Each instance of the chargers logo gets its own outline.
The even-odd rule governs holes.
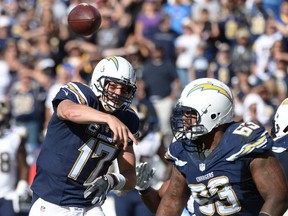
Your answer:
[[[288,99],[285,99],[282,103],[282,105],[288,105]]]
[[[114,64],[117,70],[118,70],[119,66],[118,60],[115,58],[117,57],[111,56],[110,57],[106,57],[106,58],[109,62],[110,60],[113,61]]]
[[[206,84],[201,84],[196,86],[189,91],[187,95],[188,95],[194,91],[198,90],[199,88],[201,91],[208,90],[214,90],[221,94],[222,94],[227,97],[231,102],[232,100],[232,98],[230,94],[223,88],[219,86],[214,85],[211,83],[204,83]]]

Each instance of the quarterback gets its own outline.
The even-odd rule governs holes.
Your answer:
[[[130,63],[122,57],[112,56],[103,59],[97,64],[93,72],[90,87],[78,82],[71,82],[63,86],[56,95],[53,101],[54,112],[48,126],[48,130],[37,161],[37,171],[32,185],[33,197],[33,204],[29,216],[38,216],[42,214],[57,216],[68,215],[104,215],[101,206],[105,201],[107,193],[112,190],[130,190],[134,188],[136,183],[135,164],[135,158],[132,144],[137,142],[135,137],[138,133],[139,121],[138,117],[134,111],[129,108],[136,90],[136,75]],[[108,168],[116,158],[119,166],[119,173],[109,173]]]

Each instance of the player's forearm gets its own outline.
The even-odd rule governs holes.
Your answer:
[[[126,181],[126,182],[123,188],[122,189],[122,190],[127,191],[133,190],[135,188],[136,182],[136,174],[131,171],[132,172],[125,172],[121,174],[125,177]]]
[[[183,211],[184,207],[181,202],[180,200],[181,198],[176,199],[166,198],[164,196],[161,201],[156,213],[156,216],[170,216],[181,215],[182,211]]]
[[[135,161],[135,157],[133,147],[132,145],[129,145],[126,150],[123,151],[121,155],[118,156],[117,161],[119,169],[119,172],[125,177],[126,181],[124,186],[122,190],[127,191],[133,190],[135,188],[136,182],[136,176]]]
[[[149,187],[149,188],[143,191],[139,191],[141,198],[145,205],[148,207],[151,212],[156,213],[158,207],[160,203],[161,199],[158,191],[151,187]]]
[[[109,118],[109,114],[104,113],[90,107],[74,103],[68,100],[64,100],[66,101],[63,101],[58,105],[57,112],[58,117],[64,120],[66,120],[74,122],[80,124],[84,124],[97,123],[101,124],[106,123],[108,118]]]
[[[26,152],[25,148],[23,144],[22,143],[19,147],[19,148],[17,152],[17,157],[19,172],[19,179],[22,180],[28,181],[29,171],[29,167],[26,161]]]
[[[264,204],[261,209],[261,212],[265,212],[266,214],[276,216],[280,216],[284,215],[284,214],[288,208],[288,206],[287,197],[286,199],[284,198],[282,199],[272,198],[267,200],[266,200]]]

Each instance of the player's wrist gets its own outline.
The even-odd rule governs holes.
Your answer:
[[[259,216],[270,216],[272,215],[266,212],[261,212],[260,211]]]
[[[113,180],[113,184],[112,189],[115,190],[120,190],[124,187],[126,183],[126,179],[122,174],[118,173],[111,173],[107,174],[107,175],[111,176]]]
[[[142,190],[138,189],[137,190],[139,194],[139,195],[143,196],[141,195],[145,195],[148,194],[151,190],[152,189],[150,186],[148,187],[147,188]]]

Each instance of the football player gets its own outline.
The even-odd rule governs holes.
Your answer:
[[[232,93],[225,84],[215,79],[207,78],[202,78],[193,81],[185,87],[171,117],[171,127],[176,141],[171,144],[165,156],[169,160],[173,161],[173,168],[169,185],[161,201],[156,213],[157,216],[180,215],[191,193],[194,200],[194,211],[196,215],[269,215],[278,216],[283,215],[288,206],[288,189],[284,173],[277,159],[272,152],[273,140],[264,128],[252,122],[234,122],[234,105]]]
[[[11,216],[17,216],[25,214],[22,204],[26,201],[32,202],[29,195],[30,191],[28,183],[28,179],[29,167],[26,161],[27,156],[24,144],[25,140],[27,136],[27,132],[25,128],[13,125],[10,124],[9,109],[7,105],[3,102],[0,103],[0,215]],[[26,214],[27,216],[30,207],[29,204],[27,209],[26,207]]]
[[[271,131],[271,135],[274,140],[274,145],[272,149],[278,159],[284,170],[287,179],[288,175],[288,166],[287,168],[288,160],[288,120],[287,116],[288,108],[288,98],[285,98],[279,106],[275,114]],[[284,216],[288,216],[288,211],[286,211],[284,215]]]
[[[288,135],[287,137],[288,131],[288,119],[287,115],[288,111],[288,98],[286,98],[279,106],[275,114],[273,123],[271,131],[271,136],[273,137],[274,141],[274,145],[272,149],[276,156],[279,160],[285,172],[286,176],[288,176],[288,166],[287,168],[288,160]]]
[[[100,216],[104,214],[101,207],[105,200],[107,193],[112,190],[130,190],[134,188],[136,183],[135,164],[135,158],[133,148],[133,143],[137,143],[136,137],[139,125],[139,119],[136,113],[129,108],[136,89],[136,75],[130,63],[122,57],[112,55],[101,60],[94,69],[91,81],[91,87],[77,82],[70,82],[60,89],[53,101],[54,112],[48,126],[47,133],[37,160],[36,175],[32,184],[33,198],[33,203],[29,216],[38,216],[44,213],[48,215],[96,215]],[[119,173],[107,173],[109,167],[116,158],[119,166]]]

